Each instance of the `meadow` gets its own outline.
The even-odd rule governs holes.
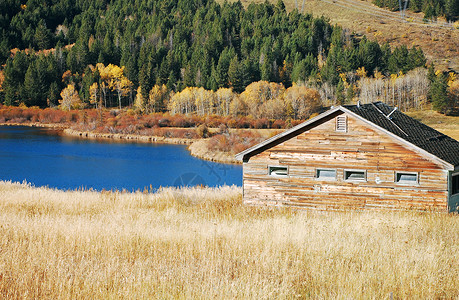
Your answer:
[[[71,298],[112,299],[124,298],[133,299],[197,298],[212,299],[241,298],[245,299],[302,298],[369,298],[382,299],[412,298],[417,299],[436,298],[459,299],[459,217],[453,214],[386,211],[364,211],[320,212],[246,206],[242,204],[241,187],[224,187],[212,189],[192,188],[175,189],[166,187],[155,192],[146,190],[133,193],[114,191],[62,191],[9,182],[0,182],[0,298],[66,299]]]

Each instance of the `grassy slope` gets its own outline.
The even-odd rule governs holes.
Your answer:
[[[422,48],[428,60],[434,62],[437,68],[444,70],[449,68],[459,72],[459,29],[450,29],[439,26],[427,26],[421,23],[416,23],[402,22],[396,19],[401,15],[397,12],[392,12],[381,9],[371,4],[371,1],[351,0],[326,0],[327,2],[319,0],[309,0],[305,2],[304,11],[312,14],[317,17],[322,15],[328,17],[331,21],[358,34],[365,35],[369,38],[377,40],[380,42],[389,42],[392,46],[405,45],[408,47],[418,46]],[[284,0],[287,10],[295,8],[295,0]],[[411,17],[418,20],[422,18],[422,14],[409,12],[407,17]],[[244,5],[250,4],[251,2],[260,3],[265,1],[259,0],[241,0]],[[301,10],[302,0],[298,0],[298,4]],[[362,8],[371,13],[363,13]],[[276,0],[270,0],[271,2],[276,3]],[[378,16],[371,15],[376,13]],[[220,3],[224,0],[218,0]]]
[[[419,111],[407,112],[408,115],[418,120],[451,137],[459,141],[459,117],[447,116],[441,114],[434,111],[426,110],[424,111]]]
[[[144,193],[78,192],[65,192],[0,182],[0,298],[94,298],[98,299],[117,298],[194,298],[217,299],[239,298],[244,299],[287,298],[367,298],[386,299],[392,293],[395,298],[454,298],[459,296],[459,265],[457,261],[459,233],[459,218],[453,215],[406,212],[363,212],[307,213],[285,210],[273,210],[242,206],[240,188],[163,190],[157,194]]]

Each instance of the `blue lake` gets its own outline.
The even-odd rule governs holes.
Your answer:
[[[151,187],[155,189],[161,186],[191,186],[202,185],[206,186],[237,185],[242,185],[242,166],[209,162],[191,156],[185,146],[87,140],[73,137],[64,136],[58,131],[50,129],[15,126],[0,126],[0,180],[26,181],[36,186],[46,186],[65,190],[69,189],[124,190],[132,191]]]

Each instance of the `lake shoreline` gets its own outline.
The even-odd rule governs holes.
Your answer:
[[[218,151],[212,151],[206,147],[206,139],[180,138],[174,138],[158,136],[146,136],[134,134],[106,133],[101,133],[89,131],[81,131],[70,128],[68,126],[61,124],[47,124],[36,122],[31,123],[0,123],[0,126],[22,126],[48,128],[52,129],[61,130],[64,135],[87,139],[94,139],[127,141],[131,141],[144,143],[169,144],[186,145],[191,155],[197,158],[209,161],[228,164],[241,164],[241,162],[237,161],[234,156],[224,152]]]

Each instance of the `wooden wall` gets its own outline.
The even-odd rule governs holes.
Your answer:
[[[271,205],[287,205],[304,208],[325,210],[336,209],[356,209],[377,208],[431,210],[447,211],[448,193],[448,173],[442,166],[412,150],[401,142],[354,117],[348,115],[348,132],[335,132],[335,118],[334,118],[252,157],[243,165],[244,181],[244,201],[248,204]],[[419,183],[412,185],[395,183],[395,172],[406,172],[417,172]],[[343,174],[346,169],[366,170],[368,179],[363,182],[346,181]],[[317,168],[337,169],[337,180],[318,180],[315,176]],[[289,172],[287,177],[268,175],[268,166],[288,166]]]

